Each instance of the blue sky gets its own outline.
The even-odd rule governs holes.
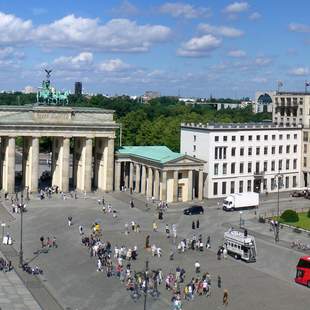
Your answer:
[[[310,9],[310,0],[290,1],[265,0],[239,1],[213,0],[207,1],[198,0],[177,2],[167,1],[126,0],[122,1],[86,0],[41,1],[35,0],[1,0],[0,5],[0,90],[18,90],[28,86],[38,87],[44,77],[43,68],[53,68],[52,81],[58,88],[72,90],[74,81],[81,80],[86,91],[93,92],[138,95],[143,94],[145,90],[156,90],[165,95],[173,95],[207,97],[211,94],[216,97],[231,97],[254,96],[256,90],[275,90],[278,80],[283,81],[285,90],[304,90],[304,81],[310,79],[309,51],[310,47],[310,24],[307,14]]]

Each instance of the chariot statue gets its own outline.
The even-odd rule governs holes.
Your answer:
[[[46,80],[42,80],[42,86],[38,88],[37,95],[37,104],[40,105],[68,105],[68,99],[69,93],[68,91],[62,92],[58,91],[57,92],[55,88],[51,86],[50,79],[52,70],[45,69],[46,75]]]

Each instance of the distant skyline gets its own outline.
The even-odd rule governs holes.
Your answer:
[[[279,79],[284,83],[283,90],[303,91],[305,80],[310,80],[309,54],[310,50],[310,24],[307,13],[310,9],[309,0],[289,1],[263,0],[241,1],[211,0],[181,1],[129,1],[69,0],[63,1],[12,0],[0,2],[0,90],[21,90],[28,86],[38,87],[45,75],[43,68],[53,68],[52,82],[57,88],[74,91],[74,81],[82,81],[84,90],[98,93],[140,95],[147,90],[159,91],[164,95],[174,95],[204,97],[228,97],[237,98],[245,96],[254,97],[255,91],[264,90],[276,90]]]

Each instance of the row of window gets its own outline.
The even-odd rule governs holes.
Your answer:
[[[268,141],[269,137],[269,135],[256,135],[256,141],[265,140],[263,141]],[[253,135],[248,135],[247,137],[247,141],[253,141]],[[214,136],[214,140],[215,142],[219,142],[220,140],[220,136]],[[246,136],[242,135],[238,137],[240,141],[245,141],[245,137]],[[228,136],[222,136],[223,140],[221,141],[226,142],[228,141]],[[290,134],[286,134],[286,139],[289,140],[290,140],[291,136]],[[231,136],[231,141],[236,141],[236,136]],[[276,140],[276,136],[274,133],[271,137],[272,140]],[[283,138],[283,134],[279,134],[279,140],[282,140]],[[292,138],[297,139],[297,134],[294,134]],[[196,137],[194,134],[194,142],[196,141]]]
[[[228,164],[223,162],[222,167],[222,174],[224,175],[228,174],[228,168],[227,170]],[[231,163],[230,166],[230,174],[235,174],[236,172],[236,163]],[[214,167],[214,175],[219,175],[219,170],[220,164],[215,162]],[[252,162],[248,162],[247,167],[247,173],[251,173],[254,172],[252,169]],[[257,173],[261,171],[260,169],[261,167],[260,162],[256,162],[255,164],[255,172]],[[268,161],[264,161],[263,164],[263,171],[266,172],[268,171]],[[242,174],[244,173],[244,163],[240,163],[239,166],[239,173]],[[290,169],[290,159],[286,159],[285,164],[285,169],[288,170]],[[275,161],[273,160],[270,165],[270,170],[272,171],[276,171],[275,166]],[[293,169],[296,170],[297,168],[297,159],[293,159]],[[282,170],[282,160],[278,160],[278,170]]]
[[[249,147],[247,148],[247,152],[248,156],[252,156],[255,149],[255,154],[258,155],[265,154],[263,155],[268,155],[268,149],[271,147],[266,146],[264,147],[255,147],[257,148]],[[215,153],[214,158],[215,160],[220,159],[226,159],[227,157],[227,147],[215,147]],[[282,145],[278,146],[278,154],[283,154],[284,146],[285,148],[286,154],[289,154],[291,151],[291,145],[287,145],[285,146]],[[244,147],[240,147],[239,152],[239,156],[244,156],[245,154],[245,149]],[[236,147],[232,147],[231,150],[231,155],[232,157],[236,156]],[[271,149],[271,154],[274,155],[276,154],[276,146],[272,146]],[[297,144],[293,146],[293,153],[297,153],[298,145],[297,147]],[[194,151],[196,150],[196,146],[194,144]],[[262,149],[262,154],[261,152]]]
[[[220,195],[218,194],[224,195],[228,194],[227,189],[228,182],[225,181],[220,183],[218,182],[214,182],[213,185],[213,195],[215,196]],[[238,181],[230,181],[230,194],[237,193],[243,193],[244,191],[245,182],[242,180]],[[246,191],[248,192],[257,191],[261,191],[261,184],[259,183],[255,183],[251,180],[247,180],[246,185]],[[279,185],[282,189],[284,186],[287,190],[290,186],[290,178],[291,177],[287,176],[284,178],[284,182],[280,179]],[[275,190],[277,188],[278,184],[278,180],[275,178],[271,178],[270,181],[270,186],[271,190]],[[268,184],[269,180],[264,178],[262,184],[264,192],[268,189]],[[292,180],[292,187],[297,187],[297,177],[293,175]],[[253,186],[257,186],[254,190]]]

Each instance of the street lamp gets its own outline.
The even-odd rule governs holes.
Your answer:
[[[279,227],[280,209],[280,187],[282,187],[283,183],[283,174],[279,172],[275,177],[277,178],[277,224],[275,228],[275,242],[278,242],[279,240]]]
[[[22,268],[23,264],[23,216],[24,210],[23,197],[23,193],[21,193],[21,202],[18,206],[18,207],[20,211],[21,218],[20,227],[20,243],[19,260],[19,267]]]
[[[145,277],[145,290],[144,294],[145,292],[144,297],[144,310],[146,310],[147,295],[148,291],[148,280],[149,274],[148,276],[149,271],[148,273],[149,269],[149,263],[147,259],[146,261]]]
[[[3,242],[4,234],[4,230],[6,226],[6,223],[1,223],[2,231],[2,241],[0,242]]]
[[[242,227],[242,216],[243,212],[241,211],[239,211],[240,217],[240,224],[239,225],[241,229]]]

